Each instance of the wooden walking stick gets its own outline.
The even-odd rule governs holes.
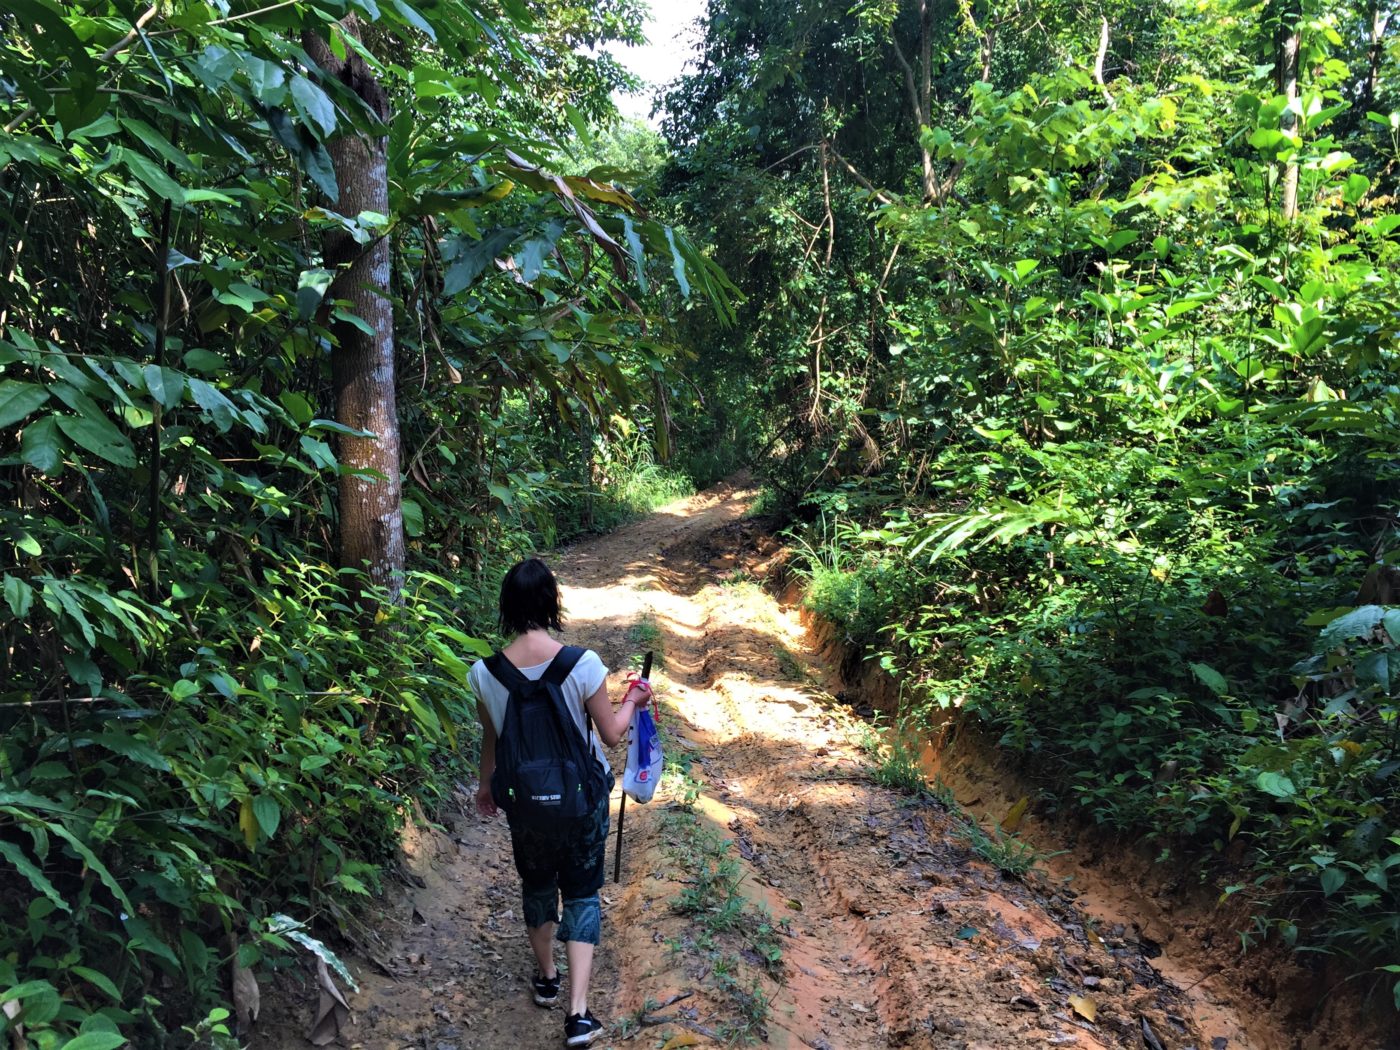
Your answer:
[[[625,805],[627,796],[625,788],[621,796],[619,807],[617,840],[615,852],[614,879],[615,884],[620,882],[622,858],[623,832],[625,813]],[[653,660],[653,652],[649,650],[645,655],[639,681],[648,683]]]

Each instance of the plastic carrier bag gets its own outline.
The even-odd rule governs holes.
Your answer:
[[[645,709],[634,713],[631,723],[626,764],[622,784],[624,792],[639,803],[649,802],[653,796],[663,771],[663,754],[660,738],[651,709]]]

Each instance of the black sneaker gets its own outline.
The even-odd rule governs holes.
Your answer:
[[[549,978],[543,977],[537,968],[532,980],[534,1002],[538,1005],[544,1007],[551,1007],[557,1003],[560,986],[560,977],[556,971],[556,976]]]
[[[565,1027],[565,1047],[581,1047],[590,1045],[603,1034],[603,1025],[592,1015],[591,1011],[587,1011],[582,1015],[567,1015]]]

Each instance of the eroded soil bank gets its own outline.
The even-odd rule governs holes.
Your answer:
[[[1140,920],[1106,923],[1085,915],[1076,891],[1048,879],[1010,879],[972,850],[962,820],[931,801],[915,804],[869,780],[869,727],[833,696],[840,686],[801,617],[758,586],[778,548],[744,513],[756,492],[739,478],[566,553],[556,565],[566,588],[569,639],[599,649],[619,686],[633,654],[654,647],[670,754],[682,761],[650,806],[627,806],[622,883],[604,888],[605,937],[595,973],[592,1009],[611,1024],[600,1046],[649,1048],[753,1043],[824,1050],[905,1047],[968,1050],[1023,1046],[1273,1049],[1303,1044],[1244,1020],[1229,1003],[1186,995],[1162,975]],[[489,1050],[562,1044],[562,1015],[535,1007],[527,995],[531,968],[505,826],[471,812],[467,784],[458,810],[406,836],[406,871],[382,924],[362,932],[349,962],[361,985],[338,1045],[376,1050]],[[301,1048],[314,1010],[314,982],[289,974],[252,1041],[257,1048]]]

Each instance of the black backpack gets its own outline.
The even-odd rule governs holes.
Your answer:
[[[486,660],[486,668],[510,694],[495,749],[496,764],[491,779],[492,798],[511,823],[545,827],[568,824],[591,815],[608,793],[605,775],[588,741],[581,737],[563,696],[561,687],[585,651],[581,648],[567,645],[558,652],[539,680],[530,680],[499,651]]]

